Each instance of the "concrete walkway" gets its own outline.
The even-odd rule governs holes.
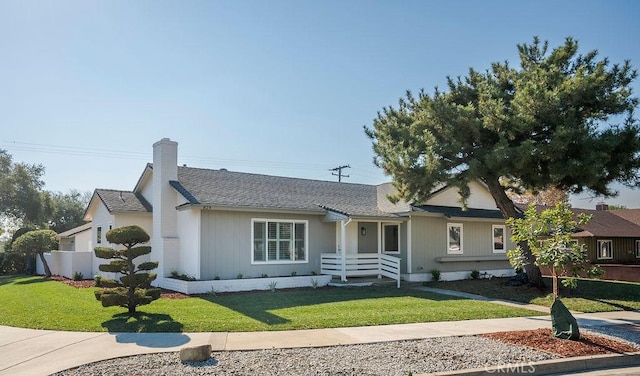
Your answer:
[[[177,351],[184,346],[211,344],[214,351],[231,350],[250,350],[272,348],[312,347],[369,343],[451,336],[472,335],[494,332],[550,328],[550,316],[546,315],[530,317],[390,325],[384,326],[266,332],[166,333],[94,333],[35,330],[0,326],[0,376],[11,375],[46,375],[84,364],[117,357],[151,353]],[[600,325],[640,324],[640,312],[613,312],[575,315],[581,327]]]

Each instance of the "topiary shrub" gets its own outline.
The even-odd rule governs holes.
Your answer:
[[[115,228],[106,233],[106,238],[110,243],[122,245],[124,249],[117,250],[105,247],[95,247],[94,252],[98,258],[112,260],[107,264],[98,265],[101,272],[119,273],[123,275],[117,280],[101,278],[100,285],[104,288],[95,292],[96,299],[102,303],[103,307],[118,306],[128,309],[128,314],[134,314],[138,306],[149,304],[160,297],[160,289],[151,287],[151,282],[156,279],[157,274],[148,272],[158,267],[158,262],[144,262],[136,265],[133,260],[151,252],[151,246],[138,246],[138,244],[149,242],[150,236],[140,227],[135,225]]]
[[[79,272],[77,271],[73,273],[73,280],[78,281],[82,281],[84,278],[84,276],[82,272]]]
[[[470,273],[470,277],[473,279],[479,279],[480,277],[480,272],[477,270],[472,270]]]

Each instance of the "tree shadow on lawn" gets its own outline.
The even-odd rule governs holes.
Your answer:
[[[468,300],[459,298],[404,288],[400,289],[393,287],[325,287],[316,289],[295,289],[272,292],[267,291],[223,294],[216,296],[199,296],[204,300],[227,308],[270,326],[290,323],[290,320],[272,313],[271,311],[295,307],[308,306],[332,303],[339,303],[358,300],[403,297],[409,297],[434,301]]]
[[[42,276],[34,275],[17,275],[6,278],[0,278],[0,285],[10,284],[21,285],[27,285],[41,283],[45,282],[52,281],[52,279]]]

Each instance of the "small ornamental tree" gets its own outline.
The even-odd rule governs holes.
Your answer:
[[[44,256],[44,253],[58,248],[57,234],[51,230],[35,230],[24,233],[17,238],[12,245],[12,251],[20,253],[31,254],[37,254],[41,259],[45,273],[45,277],[47,278],[51,277],[51,272]]]
[[[158,267],[158,262],[144,262],[137,265],[133,262],[135,258],[151,253],[151,246],[137,246],[150,240],[150,236],[140,227],[135,225],[115,228],[106,233],[106,238],[110,243],[124,246],[124,249],[117,250],[106,247],[96,247],[94,250],[96,257],[111,260],[108,264],[99,264],[99,270],[105,272],[118,273],[122,274],[118,281],[111,279],[101,279],[101,285],[105,288],[95,292],[96,299],[102,302],[103,307],[118,306],[128,309],[128,314],[135,314],[137,306],[148,304],[160,297],[160,289],[151,288],[151,282],[156,279],[157,274],[148,272]]]
[[[528,261],[519,248],[521,243],[526,243],[535,257],[537,266],[550,268],[552,275],[554,301],[558,299],[558,280],[560,276],[567,277],[562,280],[562,284],[566,287],[575,288],[577,284],[576,277],[585,274],[591,278],[602,274],[601,268],[589,263],[585,246],[574,241],[571,236],[581,226],[587,223],[591,217],[583,213],[575,216],[567,203],[558,203],[554,208],[546,209],[539,213],[533,204],[528,207],[523,218],[511,218],[506,221],[511,228],[513,241],[518,244],[516,248],[508,251],[507,255],[511,263],[516,268],[521,270]]]

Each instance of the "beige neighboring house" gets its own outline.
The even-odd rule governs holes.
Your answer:
[[[94,273],[91,263],[93,258],[91,253],[92,245],[91,237],[92,223],[87,223],[82,225],[58,234],[59,245],[57,250],[52,250],[44,254],[46,260],[52,274],[66,277],[72,279],[76,273],[80,273],[85,278],[91,278]],[[39,274],[44,274],[44,270],[40,258],[36,258],[36,272]]]
[[[133,224],[141,225],[151,236],[151,260],[159,262],[157,285],[182,292],[232,291],[268,288],[269,282],[277,282],[277,288],[328,284],[331,278],[345,282],[361,276],[386,277],[408,281],[426,281],[431,279],[431,270],[439,269],[443,280],[467,279],[472,269],[495,276],[512,275],[513,271],[506,257],[510,236],[504,220],[487,189],[481,182],[471,183],[467,210],[461,209],[457,188],[444,187],[436,191],[423,203],[390,202],[387,196],[395,191],[391,184],[369,185],[314,180],[178,166],[178,143],[165,138],[153,144],[153,163],[147,164],[132,191],[96,189],[86,212],[85,219],[92,222],[91,235],[93,246],[107,245],[105,234],[110,228]],[[180,281],[170,277],[173,271],[196,278],[195,282]],[[98,275],[97,266],[105,261],[93,258],[91,271]]]
[[[59,251],[87,251],[92,249],[91,235],[92,225],[90,222],[61,233],[58,235],[59,241]]]

